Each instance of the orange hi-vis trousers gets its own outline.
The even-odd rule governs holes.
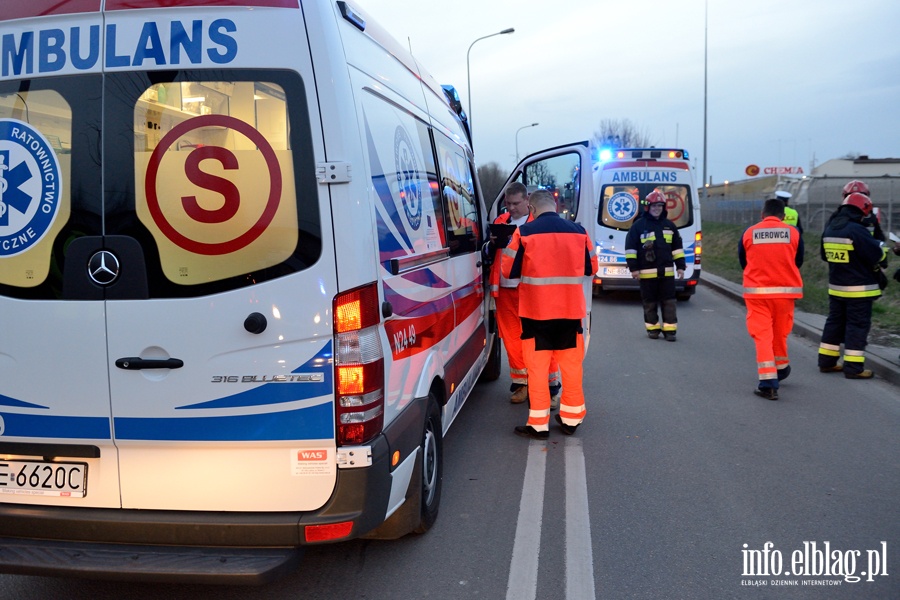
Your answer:
[[[764,381],[771,387],[778,387],[778,370],[786,368],[789,364],[787,345],[787,340],[793,326],[795,298],[745,298],[747,310],[746,322],[748,331],[755,344],[758,375],[760,382]]]
[[[564,424],[576,426],[582,423],[586,414],[586,409],[583,388],[583,365],[584,355],[583,334],[577,334],[577,347],[563,350],[535,350],[535,338],[522,340],[523,353],[526,366],[530,373],[548,373],[552,359],[558,361],[563,386],[559,410],[559,414]],[[529,386],[529,416],[527,424],[537,431],[549,431],[549,424],[551,399],[549,389],[542,385]]]
[[[518,312],[518,288],[507,288],[501,287],[495,300],[496,310],[495,315],[497,322],[499,334],[505,346],[508,359],[511,379],[513,384],[522,385],[528,385],[527,370],[523,355],[523,350],[521,337],[522,331],[521,321]],[[551,387],[559,385],[560,376],[559,369],[556,359],[552,359],[549,365],[548,385]]]

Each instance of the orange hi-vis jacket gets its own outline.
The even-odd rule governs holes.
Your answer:
[[[803,257],[803,248],[799,230],[773,216],[767,216],[759,223],[750,227],[744,232],[739,249],[739,259],[743,270],[743,298],[802,298],[802,278],[799,270]]]
[[[498,247],[494,253],[493,261],[490,272],[489,278],[490,288],[490,292],[493,297],[498,297],[499,291],[501,284],[501,256],[503,248]],[[500,215],[492,222],[495,224],[505,224],[511,221],[510,213],[507,212]],[[534,220],[534,215],[530,212],[526,222],[530,222]],[[509,287],[517,287],[518,281],[517,284]]]
[[[568,319],[581,319],[587,314],[584,293],[584,278],[594,275],[598,268],[598,260],[593,251],[593,243],[582,226],[562,218],[556,213],[548,212],[540,215],[516,230],[508,247],[504,249],[501,259],[501,274],[508,279],[520,278],[519,293],[519,317],[537,320]]]

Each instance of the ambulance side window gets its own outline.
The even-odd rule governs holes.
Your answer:
[[[475,251],[480,247],[481,235],[480,218],[472,168],[464,150],[441,133],[434,133],[441,180],[440,185],[443,201],[448,245],[452,254],[456,254]]]
[[[414,257],[441,251],[446,247],[435,163],[427,124],[395,103],[369,89],[362,97],[362,112],[371,175],[372,203],[377,226],[379,261],[389,270],[393,261],[404,261]]]

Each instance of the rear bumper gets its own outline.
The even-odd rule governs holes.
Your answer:
[[[640,291],[640,281],[630,277],[607,277],[598,278],[596,276],[593,281],[594,290],[615,291]],[[682,279],[676,279],[676,292],[680,294],[694,294],[700,279],[700,271],[695,271],[693,277]]]
[[[294,569],[299,562],[303,550],[296,548],[262,548],[258,549],[142,546],[44,540],[25,540],[13,538],[0,538],[0,571],[13,574],[85,578],[118,581],[132,581],[205,584],[260,585],[272,581]]]
[[[359,537],[382,523],[390,494],[389,445],[385,436],[379,436],[372,444],[372,465],[366,468],[338,469],[335,489],[329,502],[318,511],[285,513],[232,513],[74,508],[8,504],[0,504],[0,572],[5,573],[115,580],[257,585],[273,580],[294,568],[301,557],[305,526],[353,521],[352,531],[343,540]]]

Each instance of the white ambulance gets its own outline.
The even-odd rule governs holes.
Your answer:
[[[700,203],[687,150],[674,148],[600,148],[593,167],[595,184],[598,190],[596,222],[593,228],[597,254],[600,265],[594,280],[594,294],[598,295],[606,291],[639,289],[639,281],[632,278],[626,264],[625,251],[625,238],[633,222],[643,211],[643,199],[656,188],[665,194],[667,218],[675,224],[682,238],[685,254],[686,269],[683,279],[676,279],[676,297],[680,300],[689,300],[696,290],[701,271],[702,237]]]
[[[427,530],[437,516],[442,486],[442,438],[480,377],[498,375],[480,255],[486,217],[462,114],[453,98],[367,16],[348,2],[328,0],[33,0],[5,3],[0,15],[0,572],[201,582],[266,581],[292,567],[302,546],[366,536],[389,538]]]

